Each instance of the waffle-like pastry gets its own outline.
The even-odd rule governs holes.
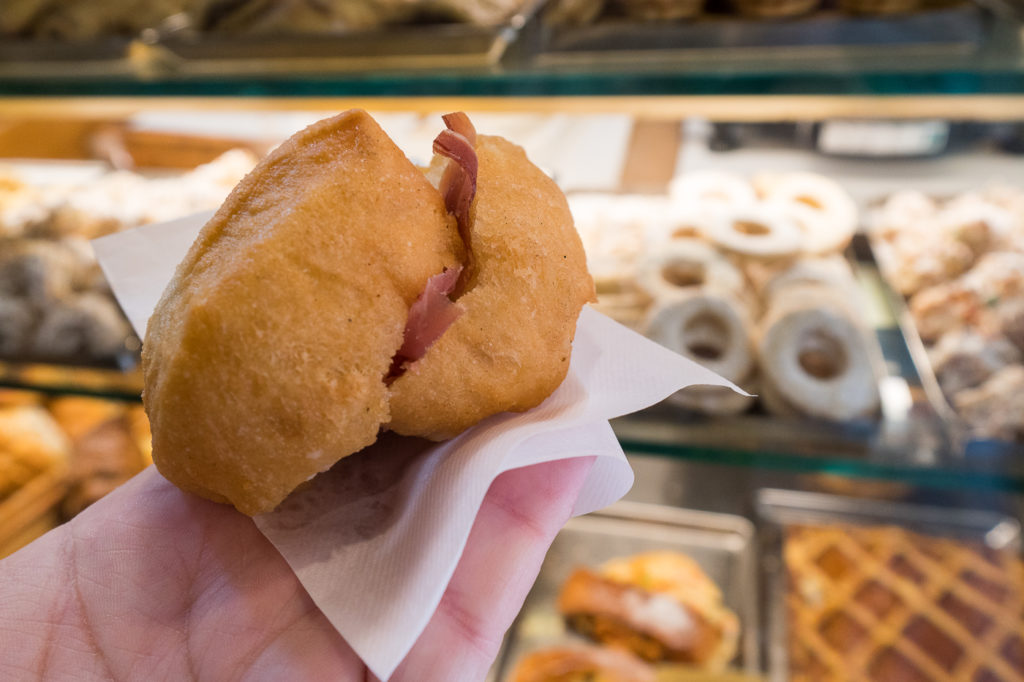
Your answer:
[[[789,675],[791,682],[1003,682],[1024,681],[1024,562],[1010,551],[1000,552],[969,543],[920,535],[891,526],[833,526],[792,526],[787,529],[784,552],[789,581],[787,592]]]
[[[573,629],[604,644],[627,650],[648,661],[670,661],[690,663],[713,670],[724,668],[735,655],[739,631],[737,616],[723,605],[721,591],[692,558],[674,552],[651,552],[609,561],[597,572],[584,568],[577,569],[566,582],[558,599],[558,608]]]

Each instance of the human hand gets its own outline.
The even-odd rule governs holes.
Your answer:
[[[151,467],[79,516],[0,563],[0,680],[60,679],[361,680],[375,679],[316,607],[282,557],[249,518],[229,508],[177,490]],[[495,656],[504,633],[519,610],[555,534],[568,518],[593,459],[580,458],[531,466],[502,474],[489,489],[455,572],[434,616],[391,680],[478,680],[484,677]]]

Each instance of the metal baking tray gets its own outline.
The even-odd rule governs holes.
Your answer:
[[[270,75],[400,69],[434,69],[490,66],[497,63],[544,0],[523,0],[518,11],[498,26],[477,26],[465,23],[427,23],[389,26],[379,29],[307,34],[297,33],[238,35],[190,30],[164,31],[149,28],[138,37],[110,37],[79,43],[6,37],[0,40],[0,77],[116,77]]]
[[[756,507],[759,523],[764,601],[767,617],[766,644],[770,680],[784,682],[788,675],[787,620],[785,601],[787,586],[783,554],[784,528],[791,525],[825,526],[838,524],[884,526],[896,525],[917,533],[979,543],[993,550],[1005,550],[1020,553],[1022,548],[1021,523],[1018,519],[993,511],[930,506],[846,497],[828,494],[776,489],[762,489],[757,493]]]
[[[706,14],[684,22],[640,23],[618,18],[599,19],[595,24],[579,26],[546,26],[543,31],[541,51],[537,58],[540,63],[559,63],[628,58],[660,58],[683,55],[693,58],[726,59],[749,58],[753,50],[764,57],[777,52],[782,56],[794,56],[811,52],[828,55],[846,54],[858,49],[875,54],[882,50],[893,53],[904,52],[936,54],[967,53],[976,49],[985,38],[985,12],[969,3],[961,7],[885,17],[855,17],[835,11],[825,11],[785,21],[770,21],[723,15]]]
[[[538,648],[582,640],[566,628],[556,608],[556,600],[562,586],[573,570],[580,566],[596,566],[610,559],[648,551],[665,550],[677,551],[692,557],[721,588],[725,604],[737,614],[742,625],[737,657],[732,666],[754,675],[760,670],[760,645],[758,635],[758,601],[754,547],[754,527],[747,519],[737,516],[631,502],[620,502],[602,511],[572,519],[557,536],[518,617],[510,629],[489,679],[500,682],[506,678],[523,655]]]

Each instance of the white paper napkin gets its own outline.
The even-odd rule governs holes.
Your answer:
[[[277,511],[256,518],[258,527],[286,559],[316,604],[377,677],[387,680],[411,648],[433,614],[452,575],[489,486],[502,472],[534,464],[588,455],[597,456],[573,513],[582,514],[607,506],[625,494],[632,485],[633,474],[607,420],[646,407],[691,384],[732,385],[717,375],[587,308],[581,313],[567,380],[542,404],[526,413],[495,415],[446,443],[434,444],[412,439],[385,437],[368,452],[346,459],[286,500]],[[93,242],[96,254],[114,292],[140,337],[161,293],[209,214],[203,214],[104,237]]]

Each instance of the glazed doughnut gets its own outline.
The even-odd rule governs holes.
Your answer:
[[[858,219],[858,212],[856,204],[850,195],[836,182],[823,176],[810,173],[796,172],[783,175],[768,187],[765,199],[769,202],[797,203],[808,207],[819,213],[824,220],[810,228],[814,230],[813,247],[839,250],[835,247],[841,243],[844,247],[856,230]],[[822,253],[826,251],[810,251],[814,253]]]
[[[833,221],[827,212],[797,201],[772,199],[765,203],[777,206],[780,212],[794,221],[801,232],[802,251],[808,255],[819,256],[841,252],[850,242],[854,233],[854,222],[841,226]]]
[[[804,416],[801,411],[788,402],[782,395],[777,387],[769,380],[763,377],[758,387],[758,397],[764,410],[769,414],[778,417],[789,419],[796,419]]]
[[[616,292],[598,292],[598,301],[592,304],[593,308],[618,322],[635,330],[641,329],[646,315],[646,311],[653,301],[646,292],[638,288],[634,290],[624,290]]]
[[[654,250],[660,248],[663,244],[676,240],[696,240],[705,239],[711,227],[711,216],[714,212],[708,208],[693,204],[681,204],[670,202],[663,202],[661,211],[647,226],[645,233],[647,250]]]
[[[824,258],[801,259],[786,268],[774,272],[757,287],[766,301],[775,300],[787,287],[811,284],[819,284],[853,297],[860,296],[860,291],[848,262],[841,255]]]
[[[669,195],[673,203],[684,206],[713,207],[720,208],[754,203],[757,199],[753,186],[745,179],[732,173],[711,170],[689,172],[672,180],[669,186]]]
[[[743,273],[715,248],[705,242],[688,239],[678,239],[664,244],[655,252],[648,255],[639,266],[637,280],[641,288],[656,300],[669,299],[691,290],[695,287],[709,287],[740,296],[745,287]]]
[[[700,289],[686,294],[680,294],[652,309],[645,327],[646,336],[675,352],[691,358],[733,382],[743,379],[751,373],[754,361],[748,331],[751,327],[749,315],[737,299],[727,294]]]
[[[529,162],[521,149],[499,138],[476,135],[464,114],[444,117],[448,128],[435,139],[435,151],[449,158],[436,188],[366,113],[354,109],[305,128],[268,155],[246,176],[200,233],[150,319],[143,348],[145,404],[152,426],[154,461],[161,473],[178,486],[253,514],[271,511],[298,485],[375,441],[384,427],[405,434],[436,438],[452,435],[494,412],[531,409],[551,393],[567,373],[577,316],[594,291],[566,200],[552,180]]]
[[[31,337],[35,315],[26,301],[12,297],[0,296],[0,357],[11,359],[20,358],[26,351]]]
[[[845,420],[871,415],[878,409],[879,399],[875,376],[875,356],[869,348],[867,333],[857,321],[856,312],[849,308],[850,302],[840,294],[818,285],[791,286],[772,302],[760,325],[757,346],[759,365],[767,383],[790,405],[807,415],[836,420]]]
[[[769,260],[783,259],[797,255],[801,249],[801,233],[792,217],[775,206],[768,204],[750,204],[743,206],[736,206],[723,210],[715,217],[709,238],[719,247],[728,252],[744,257]]]

